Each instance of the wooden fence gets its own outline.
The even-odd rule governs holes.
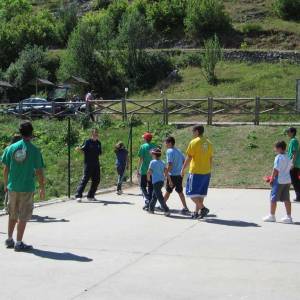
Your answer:
[[[160,116],[164,124],[170,124],[170,118],[175,119],[174,123],[179,122],[176,117],[180,116],[180,121],[193,119],[192,122],[196,123],[198,118],[202,117],[208,125],[218,124],[220,117],[227,120],[239,116],[244,123],[249,123],[259,125],[264,115],[279,117],[285,115],[285,119],[289,120],[293,116],[300,117],[300,111],[296,106],[296,99],[292,98],[262,98],[258,97],[246,98],[224,98],[206,97],[208,98],[186,99],[171,99],[165,98],[161,99],[139,100],[130,99],[110,100],[96,100],[90,101],[91,105],[86,106],[84,102],[54,102],[27,104],[0,104],[0,114],[7,114],[22,117],[42,116],[62,118],[66,116],[81,115],[100,115],[107,114],[120,116],[124,122],[132,115],[149,116]],[[234,119],[231,123],[238,122]]]

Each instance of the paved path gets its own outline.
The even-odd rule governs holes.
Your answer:
[[[261,219],[268,211],[268,191],[260,190],[211,190],[207,204],[211,211],[210,217],[205,221],[195,221],[176,214],[171,219],[160,215],[149,215],[142,211],[142,199],[136,195],[139,189],[131,189],[128,194],[121,197],[114,194],[99,195],[102,202],[94,203],[77,203],[71,201],[35,209],[34,219],[28,226],[25,241],[34,244],[35,250],[31,253],[17,253],[0,246],[0,299],[121,299],[139,300],[162,299],[246,299],[255,300],[300,299],[300,204],[293,204],[295,225],[262,223]],[[6,227],[7,217],[0,217],[0,243],[3,244],[6,237]],[[175,209],[181,208],[178,201],[175,197],[170,200],[170,206]],[[278,211],[278,218],[285,214],[281,204]]]

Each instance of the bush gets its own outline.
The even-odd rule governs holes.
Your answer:
[[[183,53],[178,56],[175,56],[173,59],[173,63],[176,67],[181,68],[185,68],[189,66],[199,67],[201,66],[202,56],[200,53]]]
[[[92,5],[92,9],[94,10],[105,9],[114,1],[112,0],[93,0]]]
[[[231,28],[231,22],[229,17],[225,12],[223,3],[218,0],[188,0],[187,7],[187,11],[185,21],[185,29],[186,35],[190,38],[194,38],[198,39],[209,36],[215,33],[219,33],[227,31]]]
[[[147,17],[151,23],[152,23],[157,34],[163,36],[163,37],[174,38],[174,36],[181,36],[184,31],[184,22],[186,7],[186,0],[160,0],[162,1],[153,2],[152,4],[148,4],[147,9]]]
[[[283,19],[288,20],[300,20],[300,0],[274,0],[273,8],[276,15]]]
[[[251,34],[255,33],[260,32],[263,30],[261,25],[256,23],[248,23],[244,24],[241,30],[244,34]]]
[[[204,52],[202,56],[202,68],[203,74],[209,84],[216,84],[217,82],[217,77],[215,73],[215,69],[217,65],[222,59],[223,55],[221,46],[219,42],[219,40],[215,34],[214,38],[209,39],[204,42]]]

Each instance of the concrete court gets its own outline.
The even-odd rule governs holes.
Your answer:
[[[0,299],[147,299],[259,299],[267,300],[285,299],[300,300],[300,204],[293,204],[294,225],[263,223],[260,219],[268,213],[268,190],[246,190],[210,189],[207,205],[211,210],[209,218],[205,221],[192,220],[175,214],[170,219],[158,214],[150,215],[142,211],[142,201],[137,188],[132,188],[123,196],[118,196],[113,193],[99,196],[102,202],[92,203],[79,203],[71,201],[35,209],[33,221],[29,224],[25,236],[25,242],[32,243],[36,249],[31,253],[17,253],[2,246],[6,237],[6,227],[7,217],[0,217]],[[175,194],[168,204],[174,209],[180,209],[180,204]],[[283,205],[279,205],[278,219],[284,215]],[[188,201],[190,208],[194,206]]]

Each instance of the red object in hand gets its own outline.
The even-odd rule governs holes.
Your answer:
[[[264,178],[265,182],[269,183],[272,182],[272,176],[265,176]]]

